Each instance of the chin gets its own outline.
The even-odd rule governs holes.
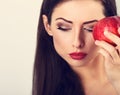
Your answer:
[[[75,61],[67,61],[68,64],[72,67],[80,67],[85,66],[86,63],[82,61],[78,61],[74,60]]]

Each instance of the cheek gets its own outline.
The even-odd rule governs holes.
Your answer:
[[[61,50],[65,49],[69,42],[69,41],[66,40],[68,39],[64,39],[66,38],[62,35],[58,34],[54,34],[53,37],[54,47],[58,50],[59,49],[63,49]]]
[[[88,40],[89,45],[95,45],[94,42],[94,41],[93,37],[89,37]]]
[[[89,34],[87,37],[86,41],[86,45],[89,51],[90,49],[90,52],[92,48],[96,47],[95,43],[95,39],[94,41],[92,34]]]
[[[60,48],[64,47],[64,39],[59,36],[55,36],[54,34],[53,39],[53,40],[55,48],[61,47]]]
[[[54,31],[53,34],[53,40],[54,46],[56,50],[59,54],[63,54],[68,52],[71,46],[71,37],[70,39],[71,36],[67,33],[59,31]],[[68,47],[69,47],[69,48],[68,49]]]
[[[91,33],[90,34],[86,34],[88,35],[87,38],[87,39],[89,43],[94,43],[95,39],[94,41],[93,34]]]

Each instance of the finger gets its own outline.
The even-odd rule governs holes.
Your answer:
[[[115,43],[116,45],[120,45],[120,40],[119,36],[116,35],[106,30],[105,29],[104,35],[109,39]]]
[[[101,54],[106,58],[112,58],[106,50],[102,48],[103,49],[101,49],[97,52]]]
[[[116,48],[120,56],[120,44],[116,46]],[[118,28],[118,31],[120,37],[120,28]]]
[[[115,62],[116,62],[116,60],[120,59],[120,58],[117,51],[115,47],[104,41],[95,41],[95,44],[107,51],[110,56],[112,57]]]
[[[119,55],[120,55],[120,45],[115,47]]]
[[[114,63],[111,61],[113,61],[111,56],[110,56],[106,50],[102,49],[101,49],[97,52],[104,56],[105,63],[105,67],[110,68],[114,65],[112,64],[110,63]]]

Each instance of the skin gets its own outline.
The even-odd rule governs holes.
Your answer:
[[[66,60],[73,70],[82,78],[82,82],[85,90],[86,95],[117,95],[117,93],[119,93],[118,95],[120,95],[120,88],[116,84],[120,83],[120,78],[119,74],[120,70],[120,57],[116,49],[116,47],[120,53],[120,38],[119,38],[112,34],[108,34],[110,35],[109,38],[106,34],[106,38],[107,37],[113,41],[119,46],[115,47],[114,47],[107,43],[103,41],[94,41],[91,30],[89,32],[89,28],[93,27],[96,22],[93,20],[99,20],[104,17],[105,17],[103,13],[103,8],[100,2],[92,0],[69,0],[71,1],[64,2],[57,5],[54,10],[52,14],[52,17],[51,24],[48,24],[48,20],[46,16],[44,14],[43,17],[44,25],[46,30],[49,35],[53,37],[54,46],[58,54],[65,60]],[[73,52],[83,52],[87,54],[84,59],[78,60],[72,59],[69,54]],[[83,27],[87,29],[85,31]],[[92,23],[87,23],[90,22]]]
[[[117,84],[120,84],[120,73],[119,75],[120,69],[120,38],[117,36],[107,31],[105,31],[104,34],[106,37],[116,43],[117,46],[115,47],[111,45],[104,41],[97,41],[94,43],[100,47],[102,48],[98,51],[98,52],[104,56],[105,60],[104,65],[105,63],[105,70],[107,74],[109,80],[112,84],[116,88],[118,95],[120,95],[120,85]],[[120,35],[120,29],[119,27],[118,32]]]

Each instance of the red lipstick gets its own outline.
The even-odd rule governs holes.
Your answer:
[[[72,59],[77,60],[81,60],[85,58],[87,54],[83,52],[74,52],[69,54]]]

